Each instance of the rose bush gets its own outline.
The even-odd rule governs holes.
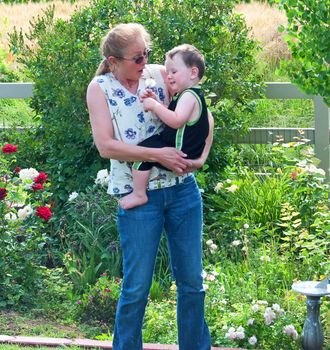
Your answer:
[[[41,276],[40,266],[45,266],[51,255],[49,249],[51,239],[47,233],[48,222],[52,216],[52,211],[50,204],[51,193],[47,190],[50,185],[47,173],[39,172],[34,168],[22,169],[16,164],[16,153],[19,149],[16,145],[6,144],[1,147],[0,160],[0,256],[0,287],[2,294],[2,298],[0,302],[0,307],[10,306],[19,302],[23,304],[31,301],[35,286]]]

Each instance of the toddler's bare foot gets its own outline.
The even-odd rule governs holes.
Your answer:
[[[119,204],[124,210],[129,209],[145,204],[148,200],[148,198],[146,194],[138,194],[133,191],[133,192],[127,195],[120,199]]]

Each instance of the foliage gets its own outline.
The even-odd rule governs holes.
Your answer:
[[[64,208],[59,235],[62,237],[63,249],[66,252],[63,260],[67,270],[73,282],[76,291],[81,292],[95,283],[102,272],[107,270],[109,277],[119,277],[121,274],[121,256],[119,246],[119,240],[116,223],[117,201],[106,193],[105,187],[96,184],[87,188],[85,192],[72,193]]]
[[[39,172],[33,168],[21,169],[16,164],[16,153],[21,151],[16,145],[4,144],[0,156],[0,233],[1,237],[0,244],[0,273],[2,277],[0,284],[2,294],[1,307],[10,306],[20,303],[31,303],[36,290],[36,284],[41,277],[40,266],[52,265],[52,247],[54,240],[47,232],[50,224],[49,220],[52,215],[50,207],[50,198],[48,175],[43,172]]]
[[[41,116],[41,125],[36,131],[36,140],[43,140],[43,147],[35,145],[32,150],[26,141],[28,156],[38,164],[42,164],[54,175],[53,191],[61,201],[65,201],[69,192],[83,189],[96,169],[103,168],[105,163],[101,161],[91,140],[91,134],[85,102],[85,90],[100,61],[99,44],[109,27],[121,22],[135,21],[146,25],[154,40],[154,61],[162,63],[164,59],[164,53],[174,45],[184,42],[195,44],[206,54],[207,70],[205,88],[217,95],[214,103],[219,125],[227,130],[229,134],[234,130],[241,129],[247,113],[251,108],[246,100],[255,93],[259,86],[253,74],[254,61],[253,57],[254,43],[250,40],[243,19],[232,13],[234,1],[228,0],[214,3],[198,0],[177,2],[169,1],[95,0],[90,7],[74,14],[68,22],[61,20],[54,21],[54,9],[48,9],[44,16],[33,21],[30,33],[26,38],[34,42],[33,47],[24,42],[23,34],[16,31],[11,34],[11,49],[29,73],[30,78],[36,83],[32,105],[36,113]],[[212,157],[213,171],[224,162],[225,152],[220,152],[216,146]],[[225,143],[224,134],[218,142]],[[215,104],[221,97],[222,102]]]
[[[114,322],[117,304],[119,299],[121,284],[121,280],[113,278],[109,279],[106,273],[102,273],[94,285],[91,285],[88,289],[77,302],[79,306],[78,315],[82,320],[88,323],[98,323],[102,326],[106,325],[112,328]]]
[[[285,66],[291,80],[309,94],[320,95],[324,97],[327,104],[330,105],[330,76],[329,72],[330,58],[330,39],[329,24],[330,4],[329,0],[323,1],[312,0],[308,1],[302,0],[277,0],[286,12],[288,20],[287,30],[287,41],[292,54],[292,58]]]
[[[11,4],[30,3],[29,2],[35,3],[44,2],[49,2],[53,0],[1,0],[0,3]],[[76,1],[74,0],[67,0],[67,2],[73,3]],[[61,0],[64,1],[66,0]]]
[[[273,242],[280,243],[280,250],[282,254],[290,254],[292,261],[308,261],[310,274],[315,268],[320,273],[326,273],[330,265],[326,263],[329,252],[329,211],[328,186],[324,181],[324,171],[315,166],[316,161],[312,154],[311,149],[305,145],[306,140],[302,136],[297,140],[288,144],[276,143],[270,148],[269,164],[264,166],[263,172],[256,173],[239,162],[233,167],[228,167],[227,172],[222,175],[226,180],[218,183],[215,189],[215,194],[205,194],[207,210],[205,219],[208,233],[207,238],[212,240],[212,243],[221,248],[220,253],[214,256],[212,261],[216,261],[223,254],[229,257],[234,257],[237,245],[247,250],[246,243],[251,245],[250,249],[255,249],[262,242]]]

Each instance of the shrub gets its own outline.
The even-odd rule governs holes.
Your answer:
[[[14,32],[11,36],[11,49],[18,56],[18,60],[28,70],[29,75],[36,85],[32,105],[37,114],[41,116],[41,126],[36,129],[36,139],[44,146],[31,149],[27,141],[26,146],[30,157],[38,164],[43,164],[54,177],[54,192],[61,201],[65,201],[69,192],[83,189],[97,169],[103,168],[105,164],[98,156],[92,141],[85,100],[85,90],[100,61],[99,44],[109,27],[121,22],[135,21],[146,25],[154,40],[154,60],[161,63],[164,59],[164,53],[174,45],[184,42],[195,44],[206,54],[207,68],[205,87],[217,95],[216,102],[221,98],[221,103],[214,103],[219,127],[226,129],[229,134],[234,130],[241,129],[250,107],[247,101],[255,92],[259,86],[254,76],[254,68],[253,52],[255,45],[248,37],[244,21],[232,12],[234,1],[208,2],[200,0],[186,0],[181,2],[165,1],[139,1],[95,0],[90,7],[82,10],[73,15],[70,21],[54,20],[54,13],[52,9],[47,10],[44,16],[32,22],[31,32],[27,37],[36,44],[32,47],[25,44],[22,33]],[[226,151],[220,152],[216,145],[210,161],[213,165],[209,168],[216,171],[219,164],[223,164]],[[219,139],[216,135],[217,142],[226,143],[224,133]],[[235,98],[227,101],[223,98]]]
[[[103,184],[96,184],[87,188],[85,192],[73,192],[64,207],[59,234],[62,238],[63,245],[62,249],[66,252],[63,260],[67,270],[73,282],[76,292],[82,293],[89,285],[93,285],[103,271],[107,271],[110,277],[121,277],[121,255],[119,245],[119,239],[117,231],[116,217],[117,211],[117,200],[108,195],[104,186],[105,180],[103,176]],[[98,173],[104,172],[108,174],[107,170],[102,170]]]
[[[49,186],[48,175],[33,168],[21,169],[16,164],[16,152],[20,151],[16,145],[6,144],[2,146],[0,157],[0,258],[0,273],[2,277],[0,281],[1,297],[0,307],[17,305],[17,303],[26,304],[33,304],[33,296],[36,292],[35,287],[41,277],[40,266],[51,266],[53,262],[53,254],[52,250],[54,241],[48,232],[52,214],[50,203],[51,194],[48,190]]]
[[[78,315],[82,321],[92,324],[98,324],[103,327],[106,326],[112,328],[114,323],[117,304],[119,299],[121,284],[121,279],[109,279],[106,273],[102,273],[98,280],[96,281],[95,285],[91,285],[89,288],[76,303],[79,305]]]
[[[277,0],[286,12],[288,19],[288,23],[287,28],[281,27],[282,32],[285,28],[287,32],[286,38],[292,54],[292,59],[285,64],[285,68],[291,80],[309,94],[324,96],[326,104],[330,105],[330,85],[329,68],[330,60],[329,56],[330,48],[330,34],[328,26],[329,20],[329,5],[325,2],[297,0]]]
[[[273,242],[279,244],[279,252],[289,255],[292,261],[304,261],[311,277],[316,270],[319,274],[325,273],[329,267],[327,256],[329,252],[329,209],[328,186],[324,181],[324,171],[316,167],[317,161],[313,156],[311,148],[306,146],[302,135],[298,140],[287,144],[276,143],[269,149],[271,157],[264,157],[270,161],[264,167],[263,172],[256,172],[238,161],[234,167],[228,167],[223,176],[223,180],[216,185],[214,194],[205,194],[205,205],[208,209],[205,218],[207,234],[205,240],[210,254],[210,261],[220,260],[222,255],[241,260],[247,252],[242,249],[254,249],[259,246],[261,242],[269,244]],[[236,254],[238,245],[242,250],[242,254]],[[212,243],[217,246],[212,249]]]

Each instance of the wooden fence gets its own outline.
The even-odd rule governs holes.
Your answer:
[[[318,96],[308,95],[302,92],[294,84],[283,82],[269,82],[265,84],[265,97],[271,99],[309,99],[313,100],[314,106],[314,122],[315,128],[250,128],[248,133],[243,136],[238,136],[234,137],[234,143],[262,144],[273,143],[276,139],[276,135],[280,135],[284,138],[284,142],[292,141],[294,136],[298,136],[298,130],[304,130],[304,134],[305,138],[310,139],[311,143],[315,145],[315,155],[320,161],[319,167],[325,171],[327,181],[330,181],[330,110],[324,102],[322,97]],[[29,98],[33,96],[33,83],[0,83],[0,98]]]

